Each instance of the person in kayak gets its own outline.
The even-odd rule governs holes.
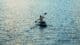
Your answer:
[[[45,17],[41,15],[40,15],[39,19],[38,19],[35,21],[36,25],[35,26],[30,29],[32,29],[38,26],[39,26],[40,29],[46,28],[47,26],[46,22],[44,20]],[[47,13],[44,13],[45,16]]]
[[[48,26],[47,25],[45,21],[43,20],[44,18],[45,17],[40,15],[39,22],[38,21],[38,26],[40,26],[40,28],[44,28]]]

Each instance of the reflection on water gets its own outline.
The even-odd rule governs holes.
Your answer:
[[[74,1],[76,0],[34,0],[36,1],[32,0],[0,0],[0,45],[79,45],[80,43],[79,44],[80,40],[80,29],[79,31],[80,27],[79,22],[80,22],[79,11],[80,13],[79,8],[80,7],[79,4],[80,1],[78,0]],[[43,29],[43,31],[38,28],[40,27],[35,27],[34,29],[30,29],[30,28],[35,26],[35,20],[37,20],[41,14],[42,16],[44,12],[47,12],[47,15],[45,15],[45,19],[44,20],[46,21],[47,25],[50,25],[47,28]]]

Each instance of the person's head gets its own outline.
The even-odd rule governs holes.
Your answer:
[[[40,17],[42,17],[41,14]]]
[[[41,16],[40,14],[40,18],[43,19],[44,17],[45,16]]]

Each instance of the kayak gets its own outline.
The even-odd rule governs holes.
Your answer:
[[[40,28],[44,28],[48,26],[47,25],[46,22],[42,21],[44,22],[39,22],[38,26],[40,26]]]

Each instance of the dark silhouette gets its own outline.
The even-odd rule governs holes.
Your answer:
[[[39,21],[40,20],[38,25],[40,28],[44,28],[48,26],[47,25],[45,21],[44,20],[43,21],[44,17],[40,15]]]
[[[41,30],[42,29],[47,27],[46,21],[45,23],[44,19],[44,16],[40,15],[39,19],[36,21],[35,20],[36,25],[30,29],[37,27],[38,26],[39,26]],[[47,13],[44,13],[45,16]]]
[[[46,11],[44,14],[45,15],[47,15]]]

